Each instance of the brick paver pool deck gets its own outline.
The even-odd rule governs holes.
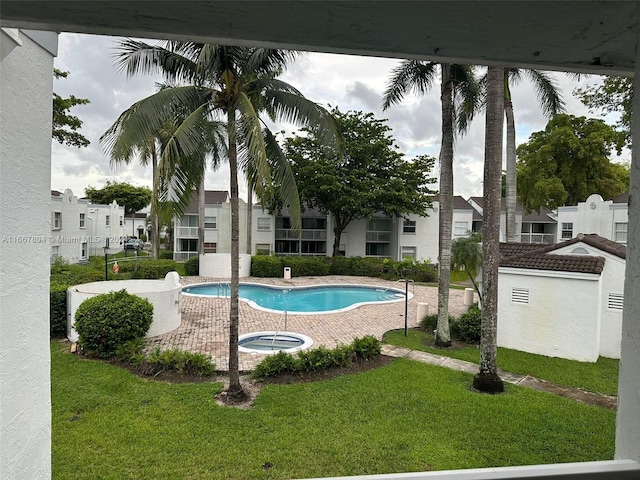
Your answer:
[[[213,297],[199,297],[182,295],[182,322],[180,327],[169,333],[149,339],[150,346],[164,350],[174,348],[203,353],[214,359],[218,371],[228,371],[228,361],[229,299]],[[322,346],[332,348],[339,344],[349,343],[355,338],[370,334],[380,339],[387,330],[404,328],[405,301],[390,304],[364,305],[345,312],[309,315],[288,315],[286,330],[306,335],[314,339],[313,347]],[[241,282],[259,283],[287,287],[308,285],[347,284],[368,285],[397,288],[404,291],[404,282],[388,281],[376,278],[348,276],[323,276],[319,277],[295,277],[289,280],[278,278],[242,278]],[[283,315],[254,309],[245,302],[239,301],[239,334],[263,331],[285,330]],[[419,302],[428,303],[430,313],[437,312],[437,288],[410,284],[409,291],[414,296],[409,299],[407,316],[409,328],[417,326],[417,307]],[[468,310],[463,301],[464,290],[450,290],[450,315],[458,316]],[[240,352],[239,357],[240,371],[251,371],[265,356],[260,354],[249,354]],[[184,285],[205,282],[229,281],[225,279],[198,277],[185,277],[181,280]]]

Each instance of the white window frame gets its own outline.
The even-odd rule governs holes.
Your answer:
[[[87,259],[88,249],[88,244],[87,242],[83,242],[82,244],[81,242],[81,258],[82,260],[86,260]]]
[[[56,259],[60,256],[60,247],[57,245],[55,245],[51,247],[51,263],[54,263]]]
[[[62,213],[57,211],[53,213],[53,221],[52,230],[61,230],[62,228]]]
[[[110,215],[106,215],[105,218],[105,226],[108,227],[110,226]]]
[[[573,238],[573,222],[562,222],[561,225],[561,239],[566,240]]]
[[[470,229],[469,228],[468,222],[457,221],[455,222],[454,223],[454,235],[457,236],[467,236],[468,233]],[[461,230],[463,229],[464,231]]]
[[[410,258],[414,260],[416,260],[417,256],[417,247],[415,246],[402,246],[401,249],[401,256],[400,260],[402,260],[406,258]]]
[[[416,232],[416,221],[414,220],[409,220],[405,219],[403,223],[403,234],[415,234]]]
[[[204,225],[205,229],[212,230],[216,230],[217,228],[217,217],[215,216],[205,216],[204,221]]]
[[[123,226],[124,222],[124,220],[123,216],[120,216],[119,219],[119,225],[122,226]]]
[[[86,214],[84,213],[80,213],[79,216],[79,228],[85,228],[86,216]]]
[[[614,241],[626,244],[627,242],[628,222],[614,222]]]
[[[256,254],[261,255],[270,255],[271,253],[271,245],[267,243],[260,243],[256,244]]]
[[[257,220],[257,230],[260,231],[270,231],[271,229],[271,221],[270,217],[258,217]]]

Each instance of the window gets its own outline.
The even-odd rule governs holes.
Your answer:
[[[625,243],[627,242],[628,223],[614,223],[614,239],[616,242]]]
[[[257,229],[260,231],[270,231],[271,221],[269,217],[259,217],[257,220]]]
[[[468,226],[468,222],[460,222],[456,221],[454,227],[454,235],[457,236],[466,236],[469,230]]]
[[[106,215],[105,218],[105,226],[110,226],[110,215]]]
[[[83,242],[81,245],[81,259],[87,259],[87,242]]]
[[[85,228],[85,215],[84,213],[80,213],[79,216],[79,228]]]
[[[564,239],[569,239],[573,238],[573,224],[572,222],[564,223],[563,221],[562,225],[561,234],[561,238]]]
[[[511,299],[512,303],[517,304],[525,304],[523,305],[529,304],[529,288],[523,288],[513,287],[511,293]]]
[[[406,220],[404,220],[403,227],[403,233],[411,233],[415,234],[416,232],[416,221]]]
[[[256,244],[256,254],[259,255],[270,255],[270,245],[268,244]]]
[[[403,246],[401,250],[401,259],[410,258],[415,260],[416,256],[416,247],[412,246]]]
[[[216,253],[217,251],[217,244],[215,243],[209,243],[205,242],[204,245],[204,253]]]
[[[54,263],[55,261],[59,256],[60,247],[58,246],[52,246],[51,251],[51,263]]]
[[[197,239],[180,239],[180,251],[183,252],[198,252],[197,243]]]
[[[180,220],[180,226],[183,227],[198,227],[198,215],[184,215]],[[206,222],[206,218],[205,216],[205,220]]]
[[[623,310],[624,296],[623,294],[613,293],[609,293],[608,296],[608,309],[615,310]]]
[[[123,226],[124,222],[123,220],[123,216],[120,216],[119,219],[119,225],[122,226]]]
[[[62,227],[62,223],[61,212],[54,212],[53,219],[53,230],[60,230]]]
[[[204,222],[205,229],[217,229],[217,217],[205,216],[205,224]]]

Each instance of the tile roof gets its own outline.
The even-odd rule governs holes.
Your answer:
[[[629,193],[627,192],[623,192],[625,193],[620,194],[615,197],[611,199],[614,204],[619,203],[623,203],[628,204],[629,198]]]
[[[228,200],[229,196],[226,191],[215,191],[205,190],[205,205],[214,205],[224,203]],[[198,213],[198,197],[197,192],[194,192],[189,205],[185,212],[188,213]]]
[[[549,255],[537,252],[514,256],[501,259],[500,264],[501,267],[507,267],[542,270],[571,272],[600,274],[603,270],[605,262],[604,258],[599,256],[585,255]]]
[[[587,234],[579,233],[577,236],[569,240],[544,247],[544,252],[550,252],[571,245],[582,242],[595,248],[623,259],[626,259],[626,246],[617,242],[607,239],[596,234]]]
[[[453,196],[453,209],[458,210],[476,210],[461,196]]]
[[[550,253],[565,247],[576,244],[583,243],[593,247],[599,250],[624,259],[626,258],[626,247],[623,245],[595,234],[581,234],[572,239],[551,245],[546,245],[522,243],[500,243],[500,266],[516,268],[572,272],[600,274],[604,269],[605,257],[593,255],[576,255],[556,254]]]

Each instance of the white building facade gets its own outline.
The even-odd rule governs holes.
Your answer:
[[[557,240],[558,242],[575,237],[579,233],[588,234],[592,233],[622,244],[627,244],[628,220],[628,194],[624,193],[610,200],[605,201],[599,194],[593,194],[588,197],[585,202],[580,202],[576,205],[559,207],[557,211],[558,235]]]

